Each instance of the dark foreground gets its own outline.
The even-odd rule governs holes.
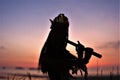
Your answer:
[[[44,76],[30,75],[31,74],[25,75],[18,75],[14,74],[14,75],[0,76],[0,80],[49,80],[48,76],[46,76],[48,75]],[[90,76],[89,75],[88,80],[120,80],[120,75],[118,76],[115,75],[111,76],[97,76],[99,77],[95,76]],[[83,77],[77,77],[74,79],[70,79],[73,80],[84,80]]]

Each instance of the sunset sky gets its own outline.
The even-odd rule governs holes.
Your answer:
[[[96,67],[97,61],[98,60],[99,62],[99,66],[102,67],[110,67],[120,65],[119,60],[120,55],[119,54],[120,45],[119,34],[119,29],[120,31],[119,24],[119,0],[0,0],[0,66],[8,66],[15,67],[13,66],[32,67],[37,67],[38,63],[38,61],[41,49],[47,37],[50,30],[50,24],[51,26],[49,19],[53,19],[60,13],[64,13],[68,18],[70,23],[69,30],[69,39],[75,42],[78,40],[84,45],[87,47],[91,47],[97,52],[103,55],[102,59],[98,59],[96,57],[92,57],[89,64],[88,63],[88,67]],[[76,54],[74,46],[68,45],[67,49],[73,54],[75,55]]]

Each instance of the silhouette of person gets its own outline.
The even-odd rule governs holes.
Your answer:
[[[71,59],[76,59],[76,57],[74,56],[67,50],[66,49],[68,37],[69,23],[68,19],[64,14],[60,14],[52,21],[50,18],[51,24],[50,30],[51,28],[51,30],[45,43],[41,51],[41,54],[39,60],[39,69],[40,67],[43,73],[49,72],[48,73],[50,80],[69,80],[70,75],[69,72],[69,68],[71,68],[72,62],[68,60]]]

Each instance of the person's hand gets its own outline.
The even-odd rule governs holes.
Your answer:
[[[83,52],[85,48],[82,44],[80,44],[79,40],[78,42],[78,46],[76,46],[76,50],[79,54],[79,52]]]

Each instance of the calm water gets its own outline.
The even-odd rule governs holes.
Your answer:
[[[31,80],[49,80],[48,75],[46,74],[44,74],[40,71],[33,69],[34,70],[30,69],[22,69],[8,68],[0,68],[0,80],[30,80],[31,77]],[[109,77],[111,73],[111,75],[116,75],[117,73],[117,71],[115,69],[111,71],[108,69],[109,70],[105,69],[107,70],[99,70],[98,72],[98,76],[102,76],[105,75],[103,76],[108,75]],[[96,76],[97,74],[97,73],[96,69],[88,69],[89,75],[90,76]],[[78,76],[81,76],[80,71],[78,71]],[[77,76],[75,75],[74,75],[72,76]]]
[[[48,80],[48,75],[46,74],[44,74],[40,71],[36,70],[24,69],[18,69],[10,68],[6,68],[4,69],[0,68],[0,80],[30,80],[29,78],[31,77],[31,80],[44,80]]]

